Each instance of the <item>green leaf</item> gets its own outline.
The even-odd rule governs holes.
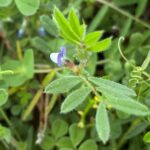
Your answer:
[[[148,123],[144,122],[138,123],[140,122],[136,122],[134,126],[134,128],[133,128],[126,134],[126,138],[124,139],[128,140],[126,139],[130,139],[137,136],[141,133],[145,131],[145,130],[148,126]]]
[[[35,14],[37,10],[38,9],[40,4],[40,0],[15,0],[17,7],[22,14],[26,16],[29,16]]]
[[[140,17],[144,12],[147,6],[148,0],[141,0],[143,1],[138,1],[138,6],[136,8],[136,12],[135,15],[136,13],[136,17]]]
[[[2,140],[6,140],[7,143],[10,143],[11,141],[11,133],[10,129],[5,127],[1,125],[0,126],[0,139]]]
[[[12,60],[8,60],[7,62],[2,65],[2,69],[3,71],[7,70],[11,70],[15,73],[13,74],[8,74],[4,76],[3,77],[3,78],[8,85],[9,86],[18,86],[22,84],[27,80],[32,78],[33,77],[34,69],[34,62],[33,51],[30,49],[28,49],[27,51],[26,49],[23,60],[19,61]]]
[[[71,42],[78,44],[81,40],[79,36],[80,35],[78,35],[74,32],[69,24],[69,22],[67,20],[60,11],[56,8],[54,10],[54,20],[55,20],[57,24],[60,29],[62,36]]]
[[[69,129],[69,134],[72,142],[75,147],[80,144],[83,139],[85,136],[85,129],[83,128],[79,128],[77,124],[72,124]]]
[[[95,44],[101,37],[103,33],[103,31],[94,31],[96,32],[89,33],[87,34],[84,41],[87,46],[90,46]]]
[[[107,106],[103,103],[100,103],[98,109],[96,113],[96,127],[99,137],[105,145],[106,141],[107,142],[110,136],[110,126],[107,112],[106,107]]]
[[[102,78],[92,77],[87,78],[93,83],[98,86],[97,90],[101,91],[101,92],[110,94],[114,95],[118,95],[121,96],[119,95],[130,96],[136,96],[136,93],[131,89],[124,85],[117,83],[113,81],[107,80]]]
[[[150,131],[148,132],[144,135],[143,141],[147,143],[150,143]]]
[[[4,7],[9,6],[12,2],[12,0],[0,0],[0,7]]]
[[[0,89],[0,106],[4,105],[7,101],[8,99],[8,94],[6,90],[4,89]]]
[[[87,27],[85,23],[83,21],[83,23],[80,27],[80,35],[82,35],[82,39],[84,39],[86,34],[86,27]]]
[[[130,45],[135,48],[139,48],[144,41],[144,38],[142,34],[138,32],[137,32],[133,34],[132,34],[130,38]]]
[[[79,77],[75,76],[64,76],[66,77],[62,77],[56,80],[55,80],[48,85],[45,90],[45,93],[63,93],[67,92],[82,81]]]
[[[109,95],[108,94],[104,96],[108,97],[107,98],[108,103],[118,110],[122,111],[128,114],[138,115],[141,116],[145,116],[150,114],[150,112],[149,108],[148,108],[144,105],[137,101],[132,99],[129,97],[125,97],[123,96],[121,97]]]
[[[57,142],[57,146],[60,148],[73,148],[73,146],[70,138],[68,137],[64,137],[60,138],[61,139]]]
[[[40,20],[42,25],[51,36],[52,34],[55,38],[58,34],[58,30],[55,24],[52,19],[48,16],[46,15],[42,15],[41,17],[40,15]]]
[[[81,33],[80,30],[80,23],[74,9],[70,9],[72,10],[69,12],[69,22],[72,29],[75,33],[78,33],[76,34],[80,36],[81,39],[82,37],[83,36],[79,33]]]
[[[81,144],[81,147],[80,145],[79,150],[97,150],[98,149],[96,143],[93,139],[88,139],[90,140],[87,140]]]
[[[100,52],[105,50],[108,49],[111,44],[111,38],[107,38],[105,39],[95,43],[93,46],[87,48],[87,50],[94,52]]]
[[[66,113],[71,111],[81,104],[86,98],[89,94],[91,91],[91,89],[87,87],[82,87],[84,88],[80,88],[74,91],[66,97],[66,98],[61,106],[61,113]]]
[[[58,138],[63,136],[67,133],[68,129],[68,125],[64,120],[59,119],[55,120],[52,124],[52,133],[54,137]]]
[[[34,47],[41,52],[46,54],[47,56],[50,52],[50,48],[47,43],[47,42],[43,40],[43,39],[39,37],[36,37],[31,40],[32,44],[33,48]]]
[[[40,147],[44,150],[53,150],[53,149],[55,145],[55,139],[53,137],[46,135],[43,140],[41,144],[40,143]]]
[[[59,150],[75,150],[72,148],[62,148]]]

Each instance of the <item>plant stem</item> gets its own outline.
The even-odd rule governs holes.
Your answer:
[[[43,93],[43,90],[46,85],[50,82],[51,82],[55,75],[55,71],[54,70],[52,71],[47,75],[45,77],[42,82],[42,86],[41,87],[37,92],[33,98],[31,102],[23,114],[22,119],[25,120],[29,115],[30,114],[37,103],[39,99]]]
[[[143,26],[149,29],[150,29],[150,25],[147,23],[143,21],[136,17],[135,17],[129,13],[119,8],[113,4],[109,2],[108,2],[105,0],[96,0],[99,2],[106,5],[107,6],[113,9],[123,15],[129,18],[130,18]]]
[[[89,88],[90,87],[95,95],[96,97],[97,95],[98,99],[101,99],[101,97],[94,87],[93,86],[84,76],[81,75],[79,76],[82,80],[83,78],[83,80],[86,84]]]
[[[131,125],[125,133],[124,131],[124,134],[121,139],[120,139],[116,148],[116,150],[122,149],[120,148],[125,144],[126,140],[126,136],[129,135],[127,134],[131,132],[129,131],[132,131],[136,125],[137,126],[140,122],[141,124],[141,119],[137,119],[133,121]]]
[[[100,61],[97,61],[96,65],[97,64],[98,65],[102,65],[111,61],[110,59],[105,59]]]
[[[57,100],[58,96],[59,95],[54,94],[51,99],[46,109],[46,111],[45,115],[48,116],[49,112],[50,113],[54,106]]]
[[[21,60],[23,59],[22,50],[20,46],[20,45],[19,41],[16,41],[16,47],[17,51],[18,59]]]

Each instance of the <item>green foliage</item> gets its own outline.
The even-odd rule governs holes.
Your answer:
[[[98,31],[90,33],[86,35],[86,26],[84,23],[80,25],[80,23],[78,18],[76,14],[74,9],[71,9],[71,10],[68,17],[69,19],[67,20],[60,11],[56,8],[55,7],[54,14],[54,20],[56,21],[57,25],[60,30],[60,33],[62,37],[73,44],[77,45],[80,47],[86,48],[84,49],[94,52],[98,52],[106,50],[110,46],[111,42],[111,38],[107,38],[101,41],[98,41],[102,35],[103,32],[102,31],[98,32]]]
[[[0,0],[0,7],[5,7],[10,5],[12,1],[13,0]]]
[[[64,121],[59,119],[55,121],[52,123],[52,133],[54,137],[58,138],[63,136],[67,133],[68,129],[68,124]]]
[[[67,92],[82,81],[81,80],[79,77],[75,76],[64,76],[66,77],[62,77],[59,79],[55,80],[48,85],[45,90],[46,93],[63,93]],[[65,83],[65,87],[64,85]]]
[[[61,148],[65,148],[63,149],[68,148],[72,148],[72,143],[70,138],[68,137],[63,137],[57,142],[57,146]]]
[[[46,15],[42,15],[41,17],[40,15],[40,20],[42,25],[49,34],[55,37],[57,37],[58,33],[58,31],[56,27],[56,26],[53,21],[50,17]]]
[[[30,49],[26,50],[26,51],[23,59],[19,61],[9,59],[6,63],[2,64],[2,69],[3,71],[7,70],[11,70],[15,73],[11,74],[8,74],[4,76],[3,75],[3,79],[7,84],[9,86],[18,86],[22,84],[26,81],[32,78],[34,73],[34,61],[33,50]]]
[[[10,129],[5,127],[1,125],[0,126],[0,139],[3,140],[4,140],[8,143],[12,142],[11,141],[11,133]]]
[[[55,144],[54,138],[49,136],[45,136],[43,141],[40,146],[42,149],[43,150],[49,150],[47,149],[52,150]]]
[[[0,89],[0,106],[1,106],[6,103],[8,98],[8,94],[6,90],[4,89]]]
[[[34,37],[36,38],[33,38],[31,42],[32,42],[33,47],[37,49],[39,52],[43,52],[44,54],[48,55],[50,51],[50,48],[48,44],[47,45],[47,41],[46,43],[42,38],[38,37]]]
[[[83,104],[83,102],[90,93],[91,91],[91,89],[87,87],[84,87],[80,88],[74,91],[66,97],[66,98],[63,103],[61,107],[61,113],[66,113],[71,111],[81,104],[82,102]]]
[[[110,134],[110,128],[108,116],[106,108],[106,105],[104,103],[100,103],[96,114],[96,127],[99,137],[102,141],[104,144],[108,141]]]
[[[90,139],[88,140],[87,140],[83,143],[82,144],[79,148],[79,150],[97,150],[97,146],[94,140]]]
[[[96,1],[90,0],[23,0],[0,0],[0,104],[0,118],[1,122],[0,129],[0,149],[34,150],[120,150],[149,150],[150,135],[149,131],[150,115],[150,43],[150,26],[148,22],[149,13],[149,1],[145,0],[141,1],[137,0],[100,0]],[[61,60],[62,66],[58,65]],[[120,37],[124,36],[124,41]]]
[[[35,14],[37,10],[38,9],[40,4],[40,0],[31,0],[33,1],[27,0],[15,0],[17,7],[22,14],[26,16],[29,16]]]
[[[69,132],[71,140],[74,146],[75,146],[79,145],[85,136],[85,129],[81,128],[79,128],[77,124],[72,124],[69,129]]]
[[[106,93],[114,95],[119,95],[132,96],[136,96],[136,93],[131,89],[121,84],[108,80],[101,78],[91,77],[87,78],[96,85],[98,86],[98,90],[103,91],[101,92]]]
[[[150,112],[149,108],[135,100],[128,97],[114,97],[107,95],[106,95],[108,103],[110,103],[112,106],[113,107],[119,110],[129,114],[132,114],[141,116],[145,116],[150,114]]]
[[[149,143],[150,141],[150,132],[147,132],[144,136],[143,140],[145,140],[143,141]]]

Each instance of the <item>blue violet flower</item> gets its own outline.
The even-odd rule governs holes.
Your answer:
[[[51,53],[50,55],[50,59],[60,67],[60,65],[61,67],[64,62],[64,60],[66,56],[66,49],[63,45],[60,49],[60,52],[56,53]]]

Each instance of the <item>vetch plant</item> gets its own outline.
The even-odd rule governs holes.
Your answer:
[[[124,85],[107,79],[104,77],[97,77],[90,75],[86,69],[87,64],[91,57],[93,53],[101,52],[109,48],[111,44],[111,37],[99,40],[103,35],[103,31],[95,31],[88,34],[86,29],[87,27],[85,23],[80,24],[79,20],[73,8],[69,13],[67,20],[57,7],[55,8],[53,18],[59,30],[60,36],[64,39],[69,43],[75,45],[75,52],[73,60],[69,60],[69,65],[65,62],[66,58],[66,47],[60,47],[60,52],[56,53],[51,53],[50,56],[51,60],[57,64],[60,68],[63,63],[65,67],[71,71],[69,75],[63,75],[49,84],[45,89],[45,93],[56,94],[61,94],[65,93],[66,96],[61,106],[61,113],[65,114],[70,112],[76,110],[78,111],[81,117],[78,125],[81,127],[86,127],[86,117],[89,111],[96,108],[95,121],[90,123],[94,123],[96,127],[97,133],[101,141],[105,144],[109,140],[111,131],[110,127],[108,109],[111,105],[111,109],[115,109],[123,112],[128,114],[140,116],[146,116],[150,114],[149,108],[136,100],[137,95],[135,91]],[[79,64],[74,63],[74,60],[78,60]],[[83,107],[81,108],[81,104]]]

